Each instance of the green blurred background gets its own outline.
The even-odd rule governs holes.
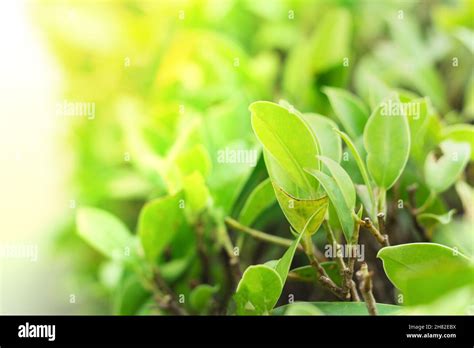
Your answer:
[[[2,162],[1,230],[3,243],[38,245],[40,258],[36,263],[18,259],[1,259],[1,313],[109,313],[113,271],[101,265],[101,257],[74,234],[75,208],[85,205],[100,207],[117,215],[134,231],[140,207],[149,199],[177,191],[185,184],[177,171],[176,158],[190,156],[203,149],[212,163],[206,182],[216,205],[229,215],[236,198],[252,169],[247,165],[235,165],[231,170],[217,162],[217,151],[227,148],[252,150],[258,147],[251,129],[248,105],[255,100],[287,100],[301,111],[332,115],[327,98],[319,89],[323,86],[337,86],[355,91],[369,102],[374,89],[401,87],[429,97],[447,123],[472,122],[474,116],[473,75],[473,1],[299,0],[87,1],[46,1],[5,2],[2,12],[2,35],[6,44],[1,56],[2,128],[4,148]],[[93,118],[76,111],[66,115],[65,105],[86,104],[94,109]],[[453,69],[454,57],[460,63]]]

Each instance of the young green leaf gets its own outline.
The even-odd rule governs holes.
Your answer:
[[[302,237],[304,233],[306,233],[304,230],[292,243],[291,245],[280,260],[278,262],[275,266],[275,269],[279,275],[282,281],[283,286],[284,285],[286,281],[288,274],[296,249],[300,243]]]
[[[328,170],[332,177],[336,182],[345,199],[347,205],[352,211],[355,208],[356,196],[355,188],[350,177],[344,169],[336,162],[331,159],[324,156],[318,156],[317,158],[321,161]]]
[[[323,91],[328,97],[335,114],[349,135],[354,138],[357,138],[363,134],[364,127],[368,119],[369,111],[365,105],[358,97],[347,91],[342,89],[330,87],[324,87]]]
[[[369,178],[365,165],[355,145],[347,134],[341,131],[335,130],[335,131],[344,141],[351,152],[356,162],[360,172],[363,179],[371,202],[371,206],[375,209],[375,197],[372,189],[372,185]],[[369,210],[369,214],[375,215],[375,212]]]
[[[239,216],[239,220],[242,224],[247,226],[251,226],[261,213],[271,206],[275,203],[276,199],[273,188],[270,178],[263,181],[252,191],[244,205],[241,211]]]
[[[76,222],[78,235],[99,252],[108,257],[122,259],[126,257],[126,251],[134,250],[134,239],[125,225],[116,217],[108,212],[100,209],[89,207],[79,208]]]
[[[426,148],[433,139],[427,139],[429,128],[430,118],[435,116],[430,113],[432,108],[428,98],[421,98],[409,99],[405,101],[402,101],[402,96],[400,96],[402,103],[407,106],[407,115],[410,132],[410,141],[411,145],[410,154],[412,158],[419,162],[424,160],[427,152]]]
[[[366,124],[364,131],[364,144],[367,151],[367,164],[368,170],[377,185],[387,190],[390,189],[401,174],[407,162],[410,149],[410,133],[407,119],[401,107],[400,101],[397,95],[391,95],[382,102],[373,112]]]
[[[302,200],[291,196],[275,184],[273,184],[276,197],[279,204],[285,216],[295,230],[300,234],[310,219],[309,224],[306,229],[307,233],[313,234],[318,230],[324,219],[328,205],[328,197],[324,196],[318,199]]]
[[[302,169],[306,167],[319,169],[319,164],[315,156],[319,153],[318,146],[311,131],[304,121],[295,114],[290,112],[284,107],[274,103],[261,101],[252,103],[250,106],[252,126],[257,137],[263,146],[286,171],[295,183],[309,192],[315,192],[318,183]]]
[[[436,193],[443,192],[451,186],[461,174],[468,162],[470,157],[470,146],[466,143],[458,143],[448,140],[441,142],[440,147],[443,153],[442,157],[437,160],[433,151],[427,157],[425,162],[424,171],[426,183],[429,188]]]
[[[320,153],[325,156],[330,158],[338,163],[339,163],[341,159],[342,149],[341,140],[338,136],[334,136],[333,129],[338,129],[337,124],[330,119],[321,115],[305,113],[301,115],[301,118],[307,123],[314,135],[317,140],[320,149]]]
[[[205,182],[204,178],[200,172],[196,171],[188,175],[183,178],[183,189],[186,199],[191,211],[196,214],[203,210],[206,206],[210,198],[210,194],[207,186]]]
[[[327,175],[320,171],[311,169],[307,169],[308,173],[314,176],[322,185],[335,209],[345,237],[347,241],[350,241],[352,236],[354,225],[354,221],[352,215],[354,210],[349,207],[343,194],[340,188],[335,180]]]
[[[144,206],[140,213],[138,224],[138,233],[147,259],[151,262],[156,262],[158,257],[160,256],[164,249],[172,240],[181,228],[185,227],[184,202],[182,198],[182,194],[178,194],[174,196],[168,196],[156,199],[149,202]]]
[[[258,315],[269,314],[277,302],[281,294],[283,287],[282,281],[278,273],[273,268],[263,265],[256,265],[254,266],[249,266],[244,273],[238,285],[234,298],[236,305],[236,311],[238,315]]]

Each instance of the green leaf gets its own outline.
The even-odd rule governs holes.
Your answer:
[[[305,304],[313,306],[325,315],[368,315],[366,304],[363,302],[304,302]],[[377,309],[379,315],[395,315],[401,311],[402,307],[394,305],[386,304],[376,304]],[[300,303],[296,301],[296,303],[283,306],[274,309],[272,313],[274,315],[286,315],[288,310],[294,305]]]
[[[382,248],[376,256],[382,259],[385,272],[390,281],[403,293],[405,299],[404,303],[412,305],[413,304],[428,303],[447,292],[453,289],[473,282],[473,269],[471,261],[465,256],[453,249],[439,244],[431,243],[413,243]]]
[[[150,292],[144,289],[143,285],[140,281],[135,274],[131,274],[127,276],[119,286],[114,296],[114,303],[113,305],[115,315],[135,315],[142,306],[151,296]]]
[[[449,224],[445,225],[438,225],[433,234],[432,241],[436,243],[442,244],[459,251],[464,254],[470,257],[470,258],[474,258],[474,251],[473,234],[472,221],[465,219],[467,220],[456,220]]]
[[[284,285],[286,281],[288,274],[296,249],[300,243],[301,239],[303,235],[307,231],[303,231],[292,243],[283,256],[278,262],[275,266],[275,269],[279,275],[282,281],[283,286]]]
[[[324,219],[328,205],[328,197],[324,196],[318,199],[304,200],[298,199],[288,194],[274,183],[274,189],[277,200],[285,216],[295,230],[300,234],[310,219],[310,222],[306,230],[308,233],[313,234],[318,230]]]
[[[263,146],[286,171],[295,183],[309,192],[314,193],[317,187],[317,182],[310,176],[304,172],[303,168],[307,167],[319,169],[319,164],[315,156],[319,153],[317,144],[312,133],[304,121],[284,107],[274,103],[268,102],[254,102],[250,106],[252,126],[257,137]]]
[[[462,287],[449,292],[433,301],[428,304],[412,306],[404,306],[399,315],[472,315],[471,309],[474,304],[474,298],[472,295],[474,290],[474,286],[469,286]]]
[[[203,210],[206,206],[210,198],[210,194],[207,186],[205,182],[204,178],[200,172],[195,171],[188,175],[183,178],[183,189],[186,199],[185,203],[189,206],[192,212],[196,214]]]
[[[443,192],[451,186],[461,174],[468,162],[470,157],[470,146],[466,143],[458,143],[447,140],[441,143],[440,145],[443,155],[437,160],[433,151],[427,157],[425,162],[424,171],[426,183],[429,188],[436,193]]]
[[[407,305],[427,304],[435,301],[444,295],[454,290],[467,286],[472,286],[474,289],[474,268],[472,264],[451,263],[441,264],[435,268],[426,269],[406,276],[404,287],[401,291],[405,294],[404,303]]]
[[[367,151],[367,164],[368,170],[377,185],[387,190],[392,187],[401,174],[407,162],[410,150],[410,135],[408,123],[406,116],[400,109],[401,104],[397,95],[392,95],[384,100],[374,111],[370,117],[364,129],[364,144]]]
[[[276,199],[271,181],[268,177],[267,179],[261,182],[251,193],[245,203],[241,211],[239,216],[239,220],[242,224],[247,226],[251,226],[261,213],[271,206],[276,202]]]
[[[110,258],[124,259],[129,252],[135,248],[134,239],[125,225],[115,216],[103,210],[90,207],[85,207],[78,210],[76,222],[77,230],[79,236],[95,249],[104,255]]]
[[[358,97],[347,91],[342,89],[330,87],[324,87],[323,90],[328,97],[335,114],[349,135],[354,138],[357,138],[363,134],[364,127],[368,119],[369,111],[365,105]]]
[[[352,211],[355,208],[356,196],[355,188],[350,177],[344,169],[336,162],[331,159],[324,156],[318,156],[317,158],[323,163],[328,170],[332,177],[335,181],[343,195],[347,205]]]
[[[464,142],[469,143],[470,147],[470,160],[473,161],[474,159],[474,125],[466,124],[455,124],[457,125],[452,125],[444,128],[442,134],[443,140],[451,140],[455,142]]]
[[[339,163],[341,159],[342,150],[341,139],[333,134],[333,129],[338,129],[337,124],[328,118],[320,115],[314,114],[302,114],[301,117],[308,125],[315,136],[319,145],[320,151],[321,154]]]
[[[417,106],[406,109],[413,112],[408,112],[407,115],[410,131],[410,141],[411,145],[410,154],[416,161],[423,163],[424,160],[427,153],[430,149],[426,150],[430,146],[430,142],[437,139],[432,139],[431,134],[429,132],[430,118],[435,116],[431,114],[431,105],[429,102],[428,98],[417,98],[413,99],[410,99],[403,101],[404,105],[411,106]],[[402,101],[402,96],[399,97]]]
[[[158,257],[161,256],[164,249],[173,239],[180,229],[185,227],[184,201],[181,193],[173,196],[168,196],[156,199],[146,204],[143,208],[140,213],[138,224],[138,233],[147,259],[151,262],[156,262]]]
[[[197,144],[191,148],[178,154],[176,158],[176,162],[183,176],[191,174],[197,170],[204,178],[208,176],[212,168],[212,163],[207,150],[202,144]]]
[[[375,209],[375,197],[373,192],[372,187],[365,165],[355,145],[347,134],[343,132],[335,130],[335,131],[344,141],[351,152],[356,162],[364,182],[373,208]],[[375,213],[369,210],[369,214],[375,215]]]
[[[211,303],[214,294],[218,291],[218,287],[205,284],[200,284],[191,291],[189,299],[190,307],[198,313],[204,313],[209,307]]]
[[[255,265],[247,268],[244,273],[242,278],[239,283],[234,298],[236,305],[236,311],[238,315],[255,315],[270,314],[270,312],[277,302],[281,294],[283,287],[282,281],[278,273],[273,268],[263,265]]]
[[[339,8],[326,13],[318,25],[313,35],[309,44],[311,51],[310,55],[313,66],[313,72],[318,72],[323,71],[335,65],[341,65],[344,58],[349,56],[351,29],[352,22],[350,13],[344,9]]]
[[[354,225],[354,221],[352,216],[353,210],[348,205],[343,194],[336,181],[332,178],[320,171],[311,169],[307,169],[308,173],[312,174],[321,184],[324,188],[329,198],[335,209],[345,237],[347,241],[350,241],[352,236]]]

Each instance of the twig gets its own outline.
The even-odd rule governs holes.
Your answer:
[[[376,302],[372,292],[372,276],[373,272],[369,272],[367,264],[363,263],[360,269],[356,274],[359,281],[359,288],[366,303],[367,308],[370,315],[378,315],[377,311]]]
[[[379,231],[373,224],[369,217],[367,217],[363,219],[365,220],[360,220],[359,223],[360,224],[364,227],[371,232],[371,233],[382,246],[389,246],[388,236],[386,235],[382,235]]]
[[[201,263],[202,269],[202,280],[204,284],[210,283],[211,274],[210,269],[210,264],[206,247],[204,239],[204,228],[203,223],[201,219],[199,219],[196,225],[196,230],[195,228],[197,238],[196,243],[197,252]]]
[[[225,225],[220,223],[217,227],[217,232],[220,238],[225,252],[228,258],[229,262],[229,266],[232,273],[232,276],[237,284],[242,275],[240,268],[239,258],[237,254],[234,253],[234,248]]]
[[[383,212],[381,212],[377,214],[378,225],[380,233],[384,236],[385,235],[386,235],[385,215]]]
[[[424,241],[429,241],[429,239],[425,230],[419,223],[417,219],[416,196],[416,192],[418,188],[418,186],[416,183],[411,185],[407,188],[408,194],[408,204],[405,204],[405,206],[408,210],[413,220],[413,223],[416,230]]]
[[[350,283],[350,289],[351,297],[353,301],[360,301],[360,299],[355,282],[353,280],[354,269],[356,260],[357,246],[359,242],[359,238],[360,226],[359,224],[355,224],[351,244],[351,253],[348,259],[348,271],[346,276]]]
[[[350,286],[349,269],[347,268],[342,255],[341,247],[337,241],[331,228],[326,219],[323,224],[327,234],[328,241],[331,243],[332,247],[336,249],[336,263],[338,264],[339,272],[341,276],[342,280],[342,287],[341,292],[343,297],[347,300],[349,300],[351,296],[350,293]]]
[[[243,232],[259,240],[267,242],[286,247],[288,247],[292,244],[292,240],[277,236],[274,236],[258,230],[249,227],[241,224],[234,219],[230,217],[225,217],[225,223],[230,227],[237,231]],[[303,251],[303,247],[299,244],[297,248],[299,251]]]
[[[155,298],[160,307],[164,310],[168,310],[175,315],[186,315],[188,314],[186,310],[179,306],[178,302],[174,293],[161,276],[159,272],[155,269],[153,272],[155,294]]]
[[[335,284],[330,278],[324,268],[322,267],[317,258],[314,251],[314,246],[311,240],[311,236],[308,234],[303,235],[302,244],[303,242],[305,252],[311,264],[315,269],[319,275],[318,279],[323,286],[324,286],[331,292],[336,296],[341,299],[345,299],[342,294],[342,289]]]

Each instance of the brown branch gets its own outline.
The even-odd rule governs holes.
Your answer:
[[[310,235],[304,234],[302,241],[305,252],[309,260],[311,265],[317,272],[319,276],[318,279],[323,286],[336,296],[341,299],[345,299],[342,294],[342,289],[333,282],[330,278],[325,270],[321,265],[315,255],[314,248]]]
[[[420,224],[417,219],[417,214],[419,213],[419,209],[417,209],[416,205],[416,192],[418,188],[418,184],[412,184],[407,188],[408,194],[408,203],[404,205],[408,210],[412,218],[414,226],[419,235],[423,241],[429,241],[430,239],[427,234],[426,230]]]
[[[377,214],[377,218],[379,230],[382,235],[385,236],[386,234],[385,213],[381,212]]]
[[[360,269],[356,274],[359,281],[359,288],[365,301],[368,311],[370,315],[377,315],[377,311],[376,302],[372,292],[372,276],[373,272],[369,272],[367,264],[363,263]]]
[[[345,263],[342,254],[341,247],[337,241],[332,230],[326,220],[324,223],[324,227],[326,231],[328,240],[331,243],[332,247],[336,249],[336,255],[335,259],[338,266],[340,275],[341,275],[342,283],[341,293],[344,299],[349,300],[351,296],[350,289],[351,285],[349,275],[350,272]]]
[[[360,226],[359,224],[355,224],[351,244],[351,254],[348,259],[348,271],[346,275],[347,279],[350,283],[349,290],[350,288],[351,297],[353,301],[360,301],[360,298],[357,289],[356,285],[353,279],[354,270],[356,259],[357,246],[359,242],[359,238]]]
[[[373,224],[369,217],[367,217],[363,219],[365,220],[360,220],[359,223],[360,224],[368,230],[382,246],[389,246],[388,236],[386,234],[382,235],[379,231]]]
[[[196,225],[195,231],[196,233],[196,243],[197,253],[201,263],[202,273],[202,280],[204,284],[210,283],[211,279],[210,264],[204,238],[205,238],[204,233],[204,227],[203,223],[201,219],[199,219]]]
[[[180,306],[179,307],[178,301],[173,291],[164,280],[161,276],[159,272],[155,269],[153,273],[154,286],[155,298],[157,302],[161,309],[168,311],[175,315],[188,315],[187,311]]]

